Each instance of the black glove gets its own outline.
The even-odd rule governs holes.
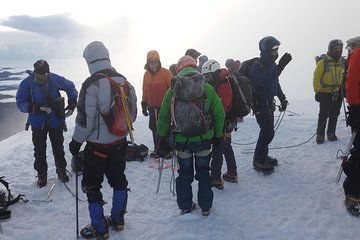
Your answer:
[[[360,106],[348,106],[348,110],[347,123],[348,125],[357,130],[360,130]]]
[[[161,158],[169,159],[172,158],[174,150],[165,137],[159,137],[158,143],[156,149],[156,154]]]
[[[64,110],[65,110],[65,117],[68,117],[72,115],[77,105],[77,100],[75,99],[72,100],[68,99],[68,104]]]
[[[80,150],[82,144],[78,142],[73,139],[72,140],[69,144],[69,149],[70,151],[73,156],[77,156]]]
[[[216,147],[219,147],[223,142],[223,137],[213,137],[212,140],[212,145]]]
[[[68,104],[65,109],[66,112],[66,110],[70,110],[74,111],[75,107],[76,109],[77,104],[77,100],[75,99],[72,100],[68,99]]]
[[[285,98],[282,102],[281,100],[281,104],[278,109],[279,109],[280,112],[282,112],[286,110],[288,104],[289,104],[287,100]]]
[[[147,110],[148,106],[146,102],[141,102],[142,109],[142,113],[145,117],[149,115]]]
[[[41,106],[33,103],[29,103],[28,106],[28,111],[29,113],[33,113],[42,114],[40,113],[50,114],[51,112],[51,108],[49,107]]]
[[[292,58],[291,54],[287,53],[285,53],[280,59],[278,64],[278,68],[279,66],[280,70],[283,70],[288,63],[292,60]]]

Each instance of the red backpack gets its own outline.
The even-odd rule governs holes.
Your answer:
[[[132,127],[132,123],[130,115],[130,111],[126,100],[129,95],[129,85],[127,79],[123,85],[115,81],[109,76],[105,76],[108,80],[110,84],[111,88],[112,101],[110,105],[109,111],[104,113],[100,113],[109,131],[114,135],[120,136],[124,136]]]
[[[229,113],[231,111],[233,104],[233,92],[230,80],[230,77],[227,70],[225,69],[220,69],[218,73],[217,71],[215,76],[217,85],[215,86],[214,87],[218,96],[220,99],[222,103],[225,113]]]

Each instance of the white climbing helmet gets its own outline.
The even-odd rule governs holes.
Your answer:
[[[200,71],[204,74],[207,73],[211,73],[216,71],[216,70],[220,69],[220,64],[216,60],[212,59],[207,61],[202,65],[202,71]]]

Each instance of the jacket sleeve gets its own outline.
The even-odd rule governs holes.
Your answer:
[[[28,107],[29,109],[29,104],[31,101],[31,90],[29,82],[31,81],[30,76],[26,78],[19,84],[19,86],[16,95],[16,102],[17,106],[20,111],[25,113],[29,113]]]
[[[74,129],[73,137],[71,137],[77,141],[77,142],[82,143],[83,143],[92,132],[95,127],[98,111],[97,112],[98,100],[98,93],[99,89],[96,85],[91,85],[86,89],[85,104],[86,126],[80,126],[76,121],[75,131]]]
[[[286,97],[283,91],[282,90],[280,83],[278,81],[277,92],[277,96],[280,101],[281,102],[285,100],[286,98]]]
[[[347,102],[348,102],[350,106],[356,106],[360,105],[360,73],[359,69],[360,63],[360,47],[356,49],[355,49],[353,53],[350,55],[349,60],[348,70],[346,84],[346,94]]]
[[[147,103],[148,99],[148,91],[146,81],[147,83],[146,78],[147,78],[146,75],[147,75],[145,71],[143,78],[142,89],[142,100],[140,101],[145,102]]]
[[[322,60],[320,60],[316,66],[313,75],[313,86],[314,92],[319,92],[321,88],[320,83],[320,81],[323,75],[324,69],[324,61]]]
[[[130,113],[132,120],[132,122],[134,122],[136,121],[137,113],[137,98],[135,90],[133,86],[129,83],[128,82],[129,86],[129,104],[131,112]]]
[[[214,122],[214,135],[215,137],[219,137],[223,136],[223,129],[225,121],[225,114],[221,101],[217,95],[216,92],[213,87],[208,84],[206,84],[207,91],[208,95],[209,105],[209,110],[211,114],[213,122]]]
[[[76,100],[78,96],[78,91],[77,91],[73,82],[61,76],[57,75],[56,74],[57,79],[57,83],[60,91],[61,90],[62,90],[66,92],[68,99],[72,100]]]
[[[171,96],[171,89],[168,89],[168,90],[165,94],[161,107],[159,112],[158,117],[157,135],[161,137],[164,137],[169,135],[170,125],[171,116],[170,112]]]

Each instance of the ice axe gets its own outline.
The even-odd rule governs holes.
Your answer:
[[[348,145],[344,156],[341,156],[342,162],[342,163],[338,172],[336,179],[336,183],[338,183],[340,180],[343,170],[343,166],[344,162],[348,160],[348,156],[349,156],[354,139],[356,137],[356,133],[355,130],[352,134],[350,141]]]

